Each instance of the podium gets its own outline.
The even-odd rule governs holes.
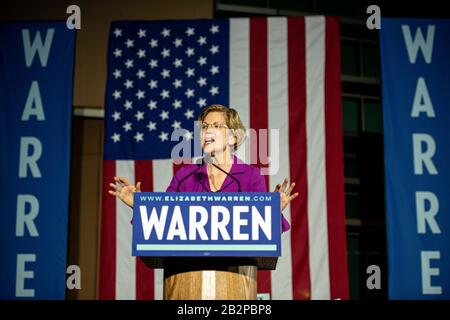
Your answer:
[[[257,269],[274,270],[281,252],[281,219],[279,193],[220,193],[216,194],[206,193],[141,193],[134,194],[133,229],[133,255],[141,259],[149,268],[164,268],[164,300],[255,300],[257,296]]]

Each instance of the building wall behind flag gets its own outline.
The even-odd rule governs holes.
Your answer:
[[[106,82],[106,62],[108,31],[112,20],[154,20],[212,18],[214,1],[210,0],[196,0],[192,1],[176,0],[153,1],[141,0],[122,1],[118,0],[75,1],[65,0],[52,0],[28,1],[0,1],[0,21],[34,21],[65,20],[70,16],[66,12],[68,5],[77,4],[81,10],[81,30],[77,30],[74,77],[73,108],[103,108]],[[68,265],[73,264],[79,265],[81,269],[81,290],[67,290],[67,299],[97,299],[97,283],[99,224],[102,162],[103,156],[102,144],[103,138],[103,118],[75,117],[73,121],[70,198]]]
[[[97,267],[99,251],[98,246],[99,230],[99,213],[101,202],[101,182],[103,153],[102,149],[103,119],[75,117],[73,121],[71,178],[70,189],[69,246],[68,264],[78,264],[81,269],[81,290],[67,290],[67,299],[95,299],[97,290]]]
[[[76,47],[76,58],[74,80],[74,97],[73,102],[74,106],[91,107],[104,107],[104,94],[106,82],[106,60],[108,33],[111,21],[118,20],[151,20],[180,19],[213,18],[213,0],[196,0],[192,1],[174,0],[155,1],[141,0],[130,0],[126,1],[114,0],[97,0],[93,1],[85,0],[76,1],[68,0],[50,0],[28,1],[21,0],[17,1],[0,1],[0,21],[29,20],[65,20],[70,16],[66,12],[67,7],[73,4],[79,5],[81,12],[81,30],[77,30]]]

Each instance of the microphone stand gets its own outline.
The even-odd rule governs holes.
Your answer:
[[[181,183],[187,179],[192,175],[199,171],[202,168],[203,164],[203,158],[202,161],[200,164],[196,164],[198,165],[198,168],[194,170],[184,177],[178,182],[176,191],[179,192],[180,187]]]

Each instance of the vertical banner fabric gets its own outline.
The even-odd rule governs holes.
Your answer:
[[[389,299],[450,299],[450,293],[450,105],[450,43],[447,38],[450,33],[450,20],[428,20],[383,18],[380,35],[381,43],[382,87],[383,100],[386,189],[389,283]]]
[[[0,196],[1,209],[0,218],[0,238],[2,250],[0,280],[0,299],[65,299],[69,179],[71,134],[72,93],[75,35],[74,31],[67,29],[65,22],[46,22],[26,23],[0,23],[0,168],[3,186]]]

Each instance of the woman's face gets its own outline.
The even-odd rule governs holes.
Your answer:
[[[213,154],[216,152],[221,152],[230,151],[232,146],[234,142],[234,138],[231,134],[231,131],[226,124],[226,115],[222,112],[209,112],[201,124],[201,142],[204,153],[208,153]]]

